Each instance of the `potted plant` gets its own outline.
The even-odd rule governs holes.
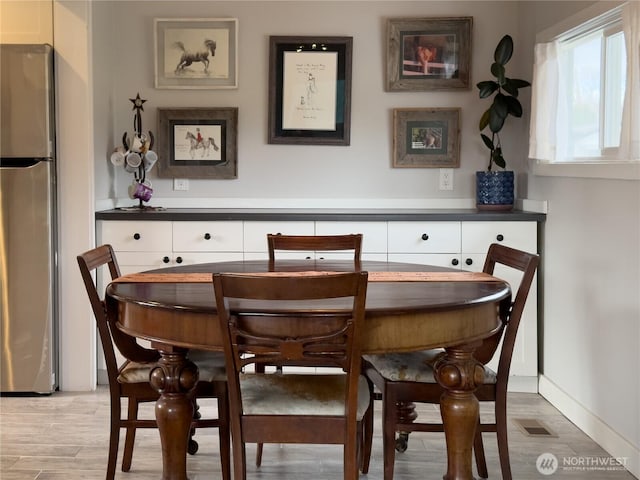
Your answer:
[[[513,53],[513,40],[511,36],[505,35],[498,44],[494,53],[494,62],[491,66],[491,72],[495,80],[482,81],[477,84],[480,99],[493,98],[492,103],[482,116],[479,122],[479,128],[483,142],[490,152],[487,171],[476,172],[476,198],[477,208],[481,210],[509,210],[513,208],[514,196],[514,172],[505,170],[506,162],[503,156],[500,133],[508,116],[521,117],[523,112],[522,106],[518,98],[519,89],[532,85],[526,80],[507,78],[505,66],[511,58]],[[483,133],[488,127],[490,134]],[[498,166],[501,170],[493,169]]]

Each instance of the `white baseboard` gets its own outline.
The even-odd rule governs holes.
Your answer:
[[[507,388],[508,392],[529,393],[538,393],[538,376],[510,376]]]
[[[599,418],[542,374],[539,379],[539,393],[580,429],[597,443],[614,458],[624,459],[625,467],[629,472],[637,478],[640,476],[640,448],[632,444]]]

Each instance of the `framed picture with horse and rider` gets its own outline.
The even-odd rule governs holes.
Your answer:
[[[237,137],[238,109],[234,107],[222,108],[158,108],[158,150],[158,176],[166,178],[204,178],[233,179],[237,178]]]
[[[155,50],[155,88],[162,89],[226,89],[237,88],[238,84],[237,62],[238,46],[238,21],[234,18],[176,19],[156,18],[154,22]]]

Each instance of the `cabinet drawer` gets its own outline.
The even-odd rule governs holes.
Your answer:
[[[499,243],[529,252],[533,253],[537,252],[537,224],[534,222],[462,222],[462,251],[470,253],[486,253],[491,243]]]
[[[169,253],[172,251],[172,222],[168,221],[105,221],[101,223],[101,233],[100,238],[101,243],[107,243],[111,244],[116,252],[132,251],[133,252],[146,252],[159,251]]]
[[[178,221],[173,223],[173,250],[184,252],[243,252],[243,225],[241,221],[200,222],[199,221],[191,222]]]
[[[388,243],[389,253],[456,253],[460,252],[461,244],[460,233],[460,222],[388,222]]]
[[[128,273],[137,272],[153,269],[172,266],[174,256],[170,250],[163,252],[139,252],[115,251],[121,271],[123,275]]]
[[[427,254],[405,253],[389,253],[388,258],[389,262],[399,262],[426,265],[431,265],[440,267],[455,268],[461,268],[460,255],[456,253],[446,254]]]
[[[244,248],[245,252],[268,252],[267,239],[267,234],[276,234],[278,233],[290,235],[314,235],[314,221],[273,222],[263,222],[258,221],[254,222],[244,222]]]
[[[316,222],[315,231],[315,235],[332,235],[363,234],[362,245],[362,253],[387,253],[387,226],[386,222]]]
[[[194,252],[184,251],[182,252],[174,252],[171,265],[173,266],[182,264],[183,265],[187,265],[203,263],[208,263],[232,261],[243,261],[243,252]]]

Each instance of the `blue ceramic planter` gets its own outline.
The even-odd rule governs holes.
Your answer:
[[[480,171],[476,173],[476,205],[478,210],[512,210],[514,201],[514,171]]]

